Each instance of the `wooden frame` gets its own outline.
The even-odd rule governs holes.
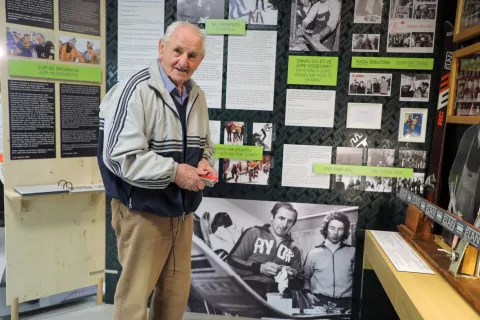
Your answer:
[[[476,36],[480,35],[480,24],[469,28],[461,28],[462,17],[464,13],[465,0],[458,0],[457,4],[457,8],[453,40],[454,43],[464,42],[465,41],[473,38]]]
[[[475,53],[480,52],[480,42],[475,44],[459,50],[453,52],[452,56],[452,60],[450,80],[450,87],[448,104],[447,111],[447,117],[446,119],[447,123],[466,124],[477,124],[480,120],[480,116],[459,116],[455,115],[455,100],[457,88],[457,77],[459,64],[459,60],[463,57],[474,54]]]

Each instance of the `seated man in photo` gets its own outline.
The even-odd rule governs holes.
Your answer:
[[[274,278],[284,267],[289,275],[289,289],[296,290],[300,290],[303,284],[300,275],[302,268],[302,263],[301,252],[289,233],[296,222],[298,214],[295,208],[290,203],[277,203],[271,211],[271,225],[257,226],[248,229],[242,234],[227,258],[227,262],[238,275],[255,291],[266,300],[267,293],[274,292],[278,292],[278,285]]]
[[[308,299],[312,306],[322,306],[335,304],[335,308],[341,308],[343,313],[351,309],[351,305],[355,252],[355,248],[344,243],[349,238],[350,230],[350,222],[348,218],[345,214],[338,212],[334,212],[325,217],[321,233],[325,239],[324,243],[311,250],[307,255],[304,267],[304,291]]]

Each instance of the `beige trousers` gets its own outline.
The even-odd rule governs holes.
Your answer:
[[[148,320],[181,320],[186,308],[190,287],[191,265],[191,253],[193,229],[193,214],[177,218],[162,217],[132,210],[123,205],[118,199],[112,199],[112,226],[115,231],[118,241],[118,253],[119,261],[123,268],[116,290],[114,301],[114,320],[147,320],[147,301],[153,289],[153,295]]]

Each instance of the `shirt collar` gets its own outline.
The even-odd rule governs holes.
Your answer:
[[[178,90],[175,84],[172,81],[166,74],[162,67],[160,63],[160,60],[158,60],[158,65],[160,72],[161,77],[164,84],[165,88],[168,92],[171,95],[173,91],[176,94],[178,94]],[[190,92],[191,88],[191,83],[189,80],[184,83],[182,93],[183,96],[187,96]],[[177,89],[176,91],[173,90]]]

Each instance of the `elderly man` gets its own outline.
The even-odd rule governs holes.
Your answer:
[[[355,252],[355,248],[345,243],[350,234],[350,222],[348,218],[345,214],[338,212],[333,212],[324,219],[323,226],[321,230],[321,234],[325,239],[324,243],[310,251],[307,255],[304,266],[305,287],[304,291],[311,304],[322,306],[334,304],[338,308],[344,309],[341,312],[348,312],[351,308],[351,303]]]
[[[147,301],[153,289],[153,297],[150,310],[150,319],[161,320],[181,320],[186,306],[190,288],[191,254],[193,223],[193,213],[202,201],[202,190],[206,187],[199,176],[209,174],[215,174],[212,142],[209,127],[208,110],[204,94],[190,77],[202,62],[205,52],[205,37],[200,29],[186,22],[175,22],[169,26],[158,48],[159,60],[112,88],[104,99],[100,107],[100,115],[99,164],[107,194],[112,198],[112,225],[117,236],[119,261],[123,268],[115,294],[115,320],[145,320],[147,313]]]

